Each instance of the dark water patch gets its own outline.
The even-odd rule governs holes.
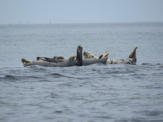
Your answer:
[[[149,122],[149,120],[144,118],[127,118],[125,119],[117,120],[114,122]]]
[[[153,120],[149,120],[149,122],[163,122],[163,119],[155,119]]]
[[[84,77],[73,77],[74,79],[83,80],[87,80],[92,79],[92,77],[88,77],[82,76]],[[98,77],[93,77],[96,78]]]
[[[69,88],[73,87],[74,89],[74,85],[77,85],[73,83],[75,82],[65,82],[67,83],[62,83],[58,85],[58,86],[62,88],[66,87]]]
[[[36,76],[32,75],[34,76],[29,75],[31,76],[25,76],[11,75],[6,75],[2,77],[0,77],[0,80],[7,81],[12,81],[13,82],[17,81],[21,80],[19,81],[24,80],[22,81],[26,80],[35,79],[39,79],[42,77]]]
[[[134,76],[143,76],[141,77],[146,76],[149,74],[143,73],[139,72],[141,73],[134,73],[129,75]]]
[[[93,116],[93,118],[100,119],[107,119],[108,120],[113,118],[109,116],[100,115],[102,116]]]
[[[151,67],[150,65],[151,69],[151,70],[161,72],[163,73],[163,64],[153,64]]]
[[[17,76],[11,75],[5,75],[5,77],[4,78],[8,80],[17,80],[18,79]]]
[[[72,78],[74,77],[64,75],[59,73],[51,73],[50,76],[53,76],[55,78],[62,78],[63,77],[68,78]]]
[[[2,77],[0,77],[0,80],[10,81],[14,81],[13,82],[19,79],[15,76],[13,75],[6,75]]]
[[[104,70],[106,74],[132,74],[138,72],[138,67],[136,66],[123,65],[119,65],[119,67],[115,66],[117,67],[113,67],[111,66]]]
[[[106,72],[106,74],[125,74],[126,72],[113,69],[114,70],[110,69],[112,70]]]
[[[60,96],[58,94],[54,93],[50,93],[50,98],[58,98]]]
[[[160,68],[163,68],[163,65],[160,65]]]
[[[146,110],[144,111],[138,111],[134,112],[135,114],[146,117],[147,118],[154,118],[152,119],[147,120],[147,122],[163,122],[163,119],[159,119],[162,118],[163,112],[163,111],[155,110]],[[146,121],[145,120],[145,122],[146,122]]]
[[[44,72],[48,70],[48,67],[39,66],[35,65],[37,66],[33,65],[35,66],[30,66],[26,68],[32,72]]]
[[[155,111],[144,111],[140,113],[143,114],[147,116],[156,116],[163,115],[163,111],[157,111],[153,110]]]
[[[0,121],[5,122],[7,121],[7,118],[1,117],[0,116]]]
[[[62,114],[64,112],[61,110],[57,110],[52,113],[56,114]]]
[[[155,64],[149,63],[142,63],[141,65],[149,66],[153,66]]]
[[[153,73],[150,75],[155,76],[163,77],[163,72],[159,72],[157,73]]]
[[[96,72],[98,70],[96,68],[92,68],[91,70]]]
[[[147,74],[141,73],[143,74],[136,73],[128,75],[134,78],[142,80],[146,78],[147,76]]]
[[[42,79],[40,76],[30,75],[26,76],[16,76],[17,78],[21,80],[22,78],[23,80],[30,79],[40,79],[41,78]]]
[[[132,72],[127,70],[121,69],[110,69],[104,73],[109,74],[125,74],[134,73]]]
[[[143,88],[148,89],[162,89],[162,86],[157,86],[154,84],[150,85],[143,86]]]
[[[0,101],[0,106],[2,106],[6,104],[7,103],[1,100]],[[1,97],[1,99],[2,99],[2,98]]]
[[[49,109],[50,107],[49,106],[44,104],[40,102],[36,103],[32,103],[24,104],[23,106],[29,107],[30,109],[30,107],[40,109],[38,108],[45,109]]]
[[[140,65],[140,69],[143,70],[148,70],[149,71],[161,69],[162,65],[161,64],[157,64],[147,63],[143,63]]]
[[[37,79],[36,81],[32,81],[32,82],[55,82],[52,79],[48,79],[48,78],[39,78],[39,79]],[[55,81],[56,82],[56,81]]]
[[[163,65],[160,63],[156,63],[156,65]]]
[[[140,65],[149,66],[158,66],[163,67],[163,64],[159,63],[143,63]]]

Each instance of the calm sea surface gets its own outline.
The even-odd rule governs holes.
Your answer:
[[[73,24],[39,25],[0,25],[0,122],[163,122],[163,23],[140,23],[138,24]],[[137,55],[137,65],[125,65],[121,64],[100,65],[94,64],[94,65],[78,67],[79,66],[67,67],[43,67],[39,66],[23,67],[21,60],[23,57],[34,61],[37,56],[44,56],[48,57],[59,56],[63,56],[67,58],[76,52],[76,48],[79,44],[82,45],[84,50],[89,51],[96,55],[99,55],[107,49],[109,50],[109,57],[114,59],[123,58],[127,58],[134,47],[138,46]]]

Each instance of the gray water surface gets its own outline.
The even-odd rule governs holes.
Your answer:
[[[140,23],[138,24],[75,24],[45,25],[0,25],[0,110],[0,122],[83,122],[163,122],[163,54],[163,23]],[[127,58],[129,54],[135,46],[139,47],[137,51],[137,65],[125,65],[121,64],[103,65],[96,64],[88,66],[84,66],[80,67],[76,66],[70,67],[43,67],[39,66],[23,67],[20,60],[24,57],[34,61],[37,56],[45,56],[49,57],[58,56],[63,56],[67,58],[76,52],[76,48],[79,44],[83,46],[84,50],[89,51],[97,55],[99,55],[108,49],[110,58]]]

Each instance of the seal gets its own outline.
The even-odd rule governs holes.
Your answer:
[[[136,55],[136,51],[138,47],[136,46],[130,54],[128,58],[122,59],[112,59],[108,58],[107,64],[129,64],[136,65],[137,60]]]
[[[104,54],[100,55],[99,57],[95,56],[90,53],[85,51],[85,52],[83,53],[84,57],[83,63],[84,61],[83,65],[88,65],[98,63],[106,64],[107,63],[108,55],[109,55],[108,51],[105,51]]]
[[[94,59],[96,58],[84,58],[83,60],[83,47],[80,45],[77,47],[76,56],[74,55],[67,59],[63,58],[65,57],[60,56],[58,57],[56,56],[52,58],[44,57],[38,57],[37,56],[36,61],[30,61],[24,58],[22,58],[21,62],[22,62],[24,66],[38,65],[43,66],[56,67],[60,67],[75,66],[90,65],[90,64],[101,63],[106,64],[108,56],[108,54],[107,53],[103,54],[104,55],[100,58]]]
[[[36,60],[39,61],[44,61],[56,63],[59,62],[64,62],[65,61],[64,57],[60,56],[54,56],[53,58],[43,57],[37,57]]]
[[[76,56],[71,56],[70,58],[63,60],[65,61],[57,62],[50,62],[42,60],[34,61],[30,61],[24,58],[21,59],[22,64],[23,62],[24,67],[33,65],[37,65],[49,67],[62,67],[75,66],[76,64]]]
[[[97,59],[101,59],[105,57],[108,57],[109,53],[107,49],[104,53],[105,54],[102,54],[98,57],[93,55],[93,54],[90,53],[85,51],[83,54],[85,59],[92,59],[90,58]]]
[[[137,60],[136,55],[136,51],[138,47],[136,46],[130,54],[128,58],[122,59],[114,59],[108,58],[106,64],[134,64],[132,65],[136,64]],[[104,57],[104,56],[109,54],[108,51],[104,51],[106,52],[98,57],[96,56],[95,56],[92,54],[88,52],[85,52],[84,54],[84,58],[87,59],[100,59]]]

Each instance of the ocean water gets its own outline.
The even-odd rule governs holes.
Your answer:
[[[0,25],[0,122],[163,122],[163,39],[163,23],[128,23],[124,24],[66,24],[32,25]],[[96,64],[87,66],[59,67],[43,67],[39,66],[23,67],[21,62],[21,58],[26,58],[34,61],[37,56],[44,56],[48,57],[59,56],[63,56],[67,58],[76,52],[77,45],[82,45],[84,50],[89,51],[96,55],[102,54],[106,49],[109,50],[109,57],[114,59],[127,58],[134,47],[138,46],[137,55],[137,65],[117,64],[112,64],[104,65]]]

